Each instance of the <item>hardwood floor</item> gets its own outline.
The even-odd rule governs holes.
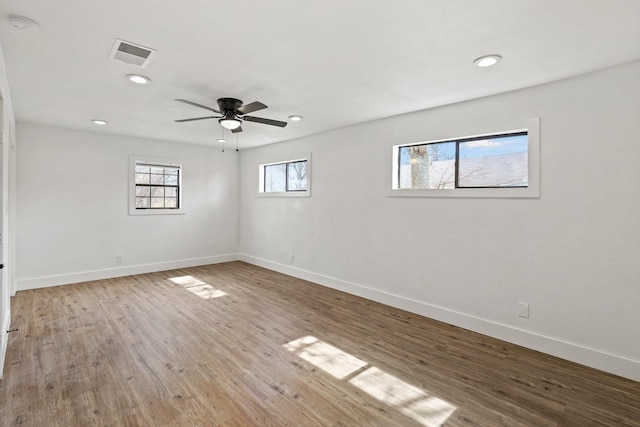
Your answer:
[[[10,334],[4,379],[0,383],[0,425],[45,426],[522,426],[640,426],[640,384],[386,306],[243,263],[236,262],[20,292],[12,299],[12,328],[20,329]]]

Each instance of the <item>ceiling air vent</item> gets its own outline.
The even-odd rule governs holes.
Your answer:
[[[156,50],[152,49],[136,44],[119,39],[116,39],[116,42],[111,52],[110,57],[114,59],[122,61],[126,63],[142,67],[146,67],[156,52]]]

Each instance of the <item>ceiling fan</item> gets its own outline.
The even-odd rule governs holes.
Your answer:
[[[209,116],[187,119],[175,120],[175,122],[184,122],[208,119],[217,119],[221,126],[232,131],[234,133],[242,132],[242,122],[247,121],[281,127],[285,127],[288,123],[281,121],[246,115],[253,112],[268,108],[266,105],[260,102],[254,102],[244,105],[242,101],[234,98],[221,98],[217,100],[219,109],[216,109],[183,99],[174,99],[177,101],[208,110],[220,115],[218,116]]]

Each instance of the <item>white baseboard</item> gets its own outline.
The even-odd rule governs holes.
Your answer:
[[[414,300],[357,284],[244,254],[239,254],[239,260],[285,274],[398,308],[449,324],[473,331],[580,364],[640,382],[640,361],[633,360],[531,332],[503,324],[480,318],[445,308]]]
[[[227,254],[215,256],[205,257],[136,265],[106,269],[71,273],[62,275],[30,278],[17,280],[17,291],[21,291],[54,286],[104,279],[176,269],[234,261],[238,260],[238,254]]]
[[[3,371],[5,358],[7,349],[8,339],[8,332],[7,332],[10,328],[10,312],[8,309],[2,321],[2,329],[0,330],[1,334],[0,343],[0,380],[3,376]]]

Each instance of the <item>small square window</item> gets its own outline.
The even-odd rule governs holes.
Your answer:
[[[131,158],[130,162],[132,173],[130,214],[151,214],[174,213],[182,213],[181,208],[181,177],[182,167],[177,164],[155,160],[140,160]]]

